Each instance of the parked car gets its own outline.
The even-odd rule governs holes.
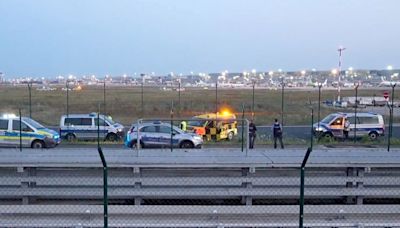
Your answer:
[[[171,146],[171,124],[160,122],[146,122],[139,125],[136,123],[132,125],[126,136],[125,141],[126,146],[131,148],[137,146],[138,138],[139,138],[140,145],[142,148],[155,147],[164,147],[166,148]],[[201,148],[203,141],[202,137],[194,133],[187,133],[175,126],[172,126],[172,143],[173,147],[178,148]]]
[[[111,141],[116,141],[124,138],[124,125],[114,122],[111,117],[99,114],[99,121],[97,121],[97,113],[92,113],[90,114],[75,114],[63,115],[60,120],[60,133],[61,137],[65,138],[70,141],[77,139],[96,139],[98,136],[98,129],[100,133],[100,138],[105,139]]]
[[[44,127],[44,126],[32,119],[27,117],[21,117],[21,122],[19,117],[12,115],[3,115],[0,119],[0,145],[8,147],[18,147],[21,142],[23,147],[40,148],[48,148],[57,146],[61,142],[60,135],[55,131]]]

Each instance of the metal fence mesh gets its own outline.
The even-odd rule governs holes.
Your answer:
[[[300,187],[299,168],[269,167],[255,169],[235,167],[220,168],[194,167],[179,168],[157,167],[110,167],[108,171],[108,221],[110,227],[299,227],[299,197]],[[103,227],[103,173],[101,167],[27,167],[23,168],[11,167],[1,167],[1,184],[0,227]],[[400,169],[387,167],[378,168],[358,167],[338,167],[316,168],[306,168],[305,187],[304,227],[400,227],[399,183]]]

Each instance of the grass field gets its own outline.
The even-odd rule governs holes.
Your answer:
[[[144,87],[144,113],[142,117],[141,108],[141,87],[120,87],[108,86],[106,93],[106,108],[105,112],[123,124],[128,125],[140,118],[169,118],[172,100],[175,104],[174,113],[175,117],[187,118],[207,112],[213,112],[215,108],[215,89],[187,89],[181,92],[181,107],[178,106],[178,91],[163,91],[158,88]],[[55,91],[38,91],[34,88],[32,92],[32,117],[45,125],[57,126],[61,115],[66,113],[66,92],[59,88]],[[284,96],[284,124],[309,124],[311,120],[310,101],[314,109],[315,121],[317,117],[318,89],[312,88],[308,91],[302,91],[286,89]],[[271,124],[274,118],[281,118],[281,90],[255,89],[255,119],[257,124]],[[104,112],[102,87],[88,86],[79,91],[69,91],[69,113],[84,113],[97,112],[100,103],[102,113]],[[245,107],[245,118],[251,118],[252,94],[252,89],[219,89],[218,94],[218,107],[231,109],[240,119],[242,110],[242,103]],[[29,116],[29,96],[27,87],[15,87],[2,85],[0,89],[0,113],[18,113],[18,108],[22,109],[23,116]],[[359,89],[359,96],[366,96],[381,95],[383,90]],[[321,101],[328,99],[333,100],[337,93],[335,90],[322,90]],[[329,113],[339,111],[321,105],[321,119]],[[342,90],[342,96],[354,96],[354,90]]]

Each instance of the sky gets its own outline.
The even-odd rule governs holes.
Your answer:
[[[267,71],[280,69],[287,71],[308,69],[329,70],[338,66],[338,46],[347,47],[343,54],[343,67],[352,67],[356,69],[384,69],[388,64],[398,69],[400,56],[400,20],[398,16],[400,1],[394,0],[214,0],[37,0],[0,0],[0,71],[9,77],[14,76],[43,76],[48,77],[71,74],[78,75],[116,75],[154,72],[158,75],[171,72],[187,74],[191,72],[220,72],[226,70],[230,72],[256,71]]]

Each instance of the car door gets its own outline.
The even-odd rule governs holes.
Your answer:
[[[360,121],[359,117],[355,118],[355,116],[350,116],[352,117],[348,117],[348,120],[350,124],[349,130],[349,138],[354,138],[354,133],[356,133],[356,137],[358,137],[362,135],[363,134],[361,130],[360,132],[361,127],[360,125]]]
[[[341,115],[339,118],[338,116],[335,120],[331,122],[330,127],[332,133],[334,137],[342,138],[343,137],[344,119]]]
[[[80,118],[80,121],[79,132],[83,132],[82,133],[80,137],[90,139],[97,138],[97,127],[96,130],[93,122],[93,118],[89,117],[82,117],[84,118]]]
[[[6,139],[7,136],[6,135],[8,131],[9,127],[9,120],[7,119],[0,119],[0,145],[3,146],[8,146],[9,144]]]
[[[99,122],[97,118],[94,118],[96,134],[96,138],[97,136],[97,131],[99,128],[100,132],[100,138],[105,138],[107,136],[109,125],[103,118],[99,118]]]
[[[34,130],[22,121],[21,124],[20,125],[20,121],[15,119],[11,121],[12,123],[10,134],[9,141],[12,146],[16,146],[20,144],[20,139],[22,139],[22,145],[25,147],[30,147],[31,140],[32,136],[33,138]],[[22,134],[22,137],[20,137],[20,134]],[[21,125],[21,129],[20,131],[20,126]]]
[[[160,145],[164,147],[170,147],[171,143],[171,127],[169,126],[163,125],[159,127],[158,132],[160,139]],[[177,141],[175,140],[174,140],[176,137],[176,133],[173,133],[173,138],[173,142],[175,145],[174,141]]]
[[[154,147],[158,145],[160,143],[156,142],[160,139],[157,136],[156,126],[152,125],[148,126],[145,126],[140,129],[139,137],[140,137],[142,143],[147,147]]]

